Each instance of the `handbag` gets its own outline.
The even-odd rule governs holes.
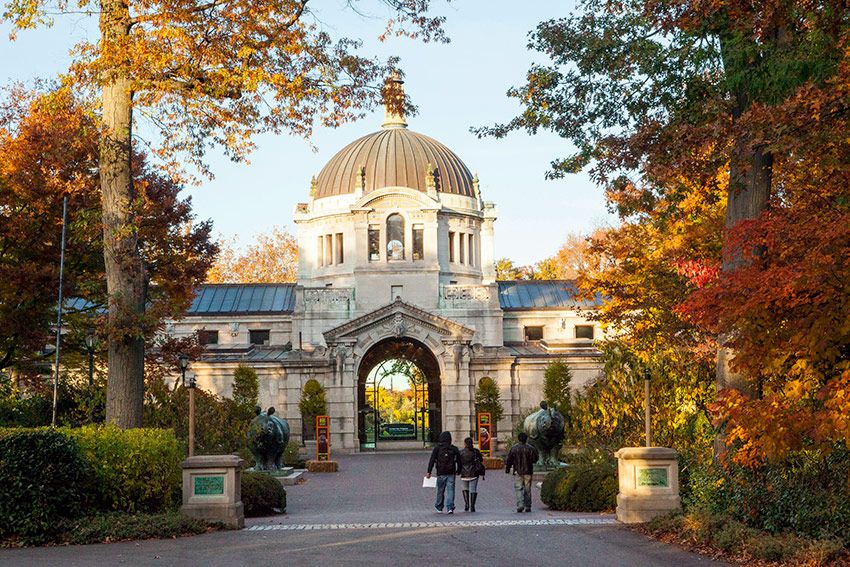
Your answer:
[[[477,476],[484,476],[486,473],[486,468],[483,462],[483,458],[480,453],[480,451],[477,451],[477,455],[478,459],[476,463],[475,471]]]

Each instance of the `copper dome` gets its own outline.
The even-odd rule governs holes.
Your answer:
[[[314,198],[320,198],[353,193],[360,182],[360,170],[362,166],[365,176],[364,193],[387,187],[400,186],[427,192],[429,166],[433,171],[436,191],[474,197],[473,177],[469,170],[456,154],[439,142],[429,137],[409,130],[403,124],[391,123],[385,125],[383,129],[356,140],[337,153],[323,168],[317,178]]]

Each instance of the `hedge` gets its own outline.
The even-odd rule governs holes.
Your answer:
[[[172,431],[159,429],[136,429],[122,430],[113,425],[61,429],[65,434],[77,441],[85,458],[92,467],[95,479],[96,506],[104,511],[156,512],[173,508],[179,500],[181,489],[181,468],[182,452]]]
[[[268,474],[259,472],[243,472],[241,476],[241,496],[244,507],[245,517],[256,517],[284,513],[286,506],[286,492],[278,479]]]
[[[59,431],[47,428],[31,429],[0,429],[0,536],[16,535],[27,541],[38,542],[40,537],[55,533],[61,529],[64,520],[78,516],[87,507],[86,488],[90,486],[91,470],[84,458],[77,443]]]
[[[549,472],[544,479],[541,489],[541,499],[550,509],[580,512],[588,512],[607,511],[615,508],[618,483],[616,476],[616,468],[607,461],[597,463],[578,463]]]

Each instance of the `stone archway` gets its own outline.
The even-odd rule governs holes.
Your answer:
[[[370,406],[367,400],[367,380],[371,371],[382,363],[389,360],[403,360],[414,364],[424,374],[423,396],[420,396],[418,411],[427,412],[428,436],[420,440],[434,441],[442,429],[441,424],[442,394],[440,365],[434,353],[423,343],[413,338],[401,336],[385,338],[372,345],[361,358],[357,372],[358,437],[361,448],[374,439],[378,447],[376,431],[369,435],[369,420]],[[370,426],[377,427],[377,423],[373,422]],[[426,419],[422,419],[423,427]]]

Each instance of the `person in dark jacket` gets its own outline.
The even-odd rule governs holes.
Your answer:
[[[517,512],[531,512],[531,496],[532,476],[534,471],[533,467],[539,456],[537,449],[527,443],[528,435],[524,432],[520,432],[518,436],[519,442],[510,448],[505,464],[505,473],[510,474],[512,467],[514,472],[514,481],[517,505]]]
[[[476,512],[475,508],[477,497],[477,485],[479,477],[483,480],[485,473],[482,454],[478,449],[473,447],[473,441],[471,437],[464,438],[464,447],[460,452],[461,469],[460,473],[462,485],[462,491],[465,504],[464,511]]]
[[[440,434],[438,443],[433,450],[429,462],[426,475],[429,479],[436,463],[437,482],[435,507],[438,512],[442,512],[445,504],[448,514],[453,514],[454,510],[455,482],[455,475],[461,471],[460,453],[457,447],[453,445],[450,432],[445,431]]]

